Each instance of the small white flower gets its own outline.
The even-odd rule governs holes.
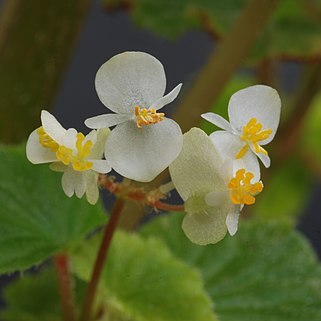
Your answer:
[[[117,125],[112,131],[106,142],[105,156],[114,170],[125,177],[143,182],[151,181],[175,159],[181,150],[183,140],[181,130],[177,123],[157,111],[174,100],[180,91],[181,83],[168,94],[164,96],[166,85],[165,73],[162,65],[157,59],[150,55],[142,52],[126,52],[113,57],[100,67],[97,73],[95,83],[97,93],[102,103],[117,114],[106,114],[90,118],[85,121],[86,126],[97,129]]]
[[[203,118],[223,129],[223,131],[217,131],[211,134],[210,138],[220,151],[223,157],[238,159],[243,158],[248,167],[258,167],[258,162],[257,157],[261,159],[265,167],[270,167],[270,159],[266,150],[262,147],[272,141],[274,137],[279,123],[281,104],[280,98],[276,90],[268,86],[262,85],[255,85],[236,92],[230,99],[228,107],[228,111],[230,123],[220,116],[213,113],[206,113],[202,115]]]
[[[180,154],[177,158],[169,167],[172,180],[178,192],[184,201],[186,214],[182,223],[182,227],[186,235],[192,242],[200,245],[204,245],[217,242],[224,238],[228,230],[231,236],[237,232],[238,220],[240,212],[245,204],[248,205],[255,203],[255,195],[262,191],[263,185],[258,181],[259,177],[259,173],[249,173],[243,167],[243,161],[223,161],[221,156],[208,136],[201,130],[193,127],[188,133],[184,134],[184,141],[182,150]]]
[[[92,131],[86,136],[72,128],[67,130],[63,128],[53,115],[46,111],[41,111],[41,118],[42,126],[31,133],[28,139],[26,149],[27,157],[30,162],[34,164],[51,163],[51,169],[55,171],[63,172],[62,181],[62,186],[66,195],[70,197],[75,193],[79,199],[86,193],[87,199],[89,203],[94,204],[98,201],[99,193],[97,182],[98,178],[98,173],[107,173],[112,169],[106,160],[102,160],[103,152],[105,143],[109,130]]]

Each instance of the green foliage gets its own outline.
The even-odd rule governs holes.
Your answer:
[[[256,198],[256,204],[251,206],[251,210],[257,217],[272,220],[282,220],[285,222],[293,223],[293,219],[300,213],[308,198],[310,190],[312,186],[311,181],[311,176],[301,163],[299,159],[293,157],[279,168],[275,170],[273,176],[270,177],[267,182],[262,193]]]
[[[203,289],[200,277],[196,270],[187,266],[170,253],[161,241],[153,239],[144,240],[140,236],[118,232],[114,238],[102,276],[100,284],[102,303],[108,306],[107,312],[112,311],[113,315],[109,317],[116,320],[155,321],[205,321],[216,320],[211,307],[211,303]],[[95,238],[85,244],[75,252],[73,264],[77,276],[85,280],[89,279],[90,274],[99,239]]]
[[[50,108],[51,102],[56,92],[58,84],[76,39],[90,2],[89,0],[49,1],[38,0],[28,1],[15,0],[4,2],[4,9],[0,21],[1,38],[0,47],[0,86],[1,90],[0,103],[2,110],[0,121],[0,132],[1,142],[19,142],[27,138],[28,134],[39,124],[40,110]]]
[[[248,1],[242,0],[214,1],[210,0],[197,1],[191,0],[168,1],[138,0],[132,0],[134,8],[132,12],[134,20],[140,25],[150,29],[160,34],[170,38],[179,36],[186,30],[197,27],[208,29],[220,37],[226,34]],[[321,25],[320,21],[321,9],[321,3],[308,4],[309,1],[304,1],[282,0],[277,9],[255,47],[252,53],[252,57],[258,58],[269,57],[285,57],[304,58],[320,56],[321,44]],[[124,2],[121,0],[102,0],[107,5],[112,6],[116,6]]]
[[[265,224],[254,221],[240,222],[240,229],[234,237],[227,237],[220,243],[203,247],[197,246],[188,241],[181,229],[182,213],[156,219],[142,230],[142,234],[148,237],[151,235],[160,237],[168,246],[175,255],[201,271],[205,284],[206,289],[215,303],[214,308],[221,321],[293,321],[302,320],[317,321],[321,319],[321,268],[311,248],[300,234],[283,225],[273,223]]]
[[[100,206],[91,206],[84,200],[79,200],[75,198],[70,199],[63,193],[60,180],[61,174],[52,172],[47,165],[31,165],[25,157],[25,146],[11,147],[0,146],[1,165],[0,170],[0,250],[0,273],[3,273],[26,269],[41,262],[56,252],[64,249],[104,222],[105,216]]]
[[[321,143],[321,95],[318,95],[315,99],[306,117],[303,128],[301,131],[301,148],[304,154],[305,152],[308,158],[313,157],[312,161],[313,161],[317,164],[321,164],[321,147],[320,149]]]

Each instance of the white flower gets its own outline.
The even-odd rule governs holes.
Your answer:
[[[155,58],[148,54],[140,52],[126,52],[113,57],[100,67],[97,73],[95,83],[97,93],[102,103],[117,114],[106,114],[90,118],[85,121],[86,126],[97,129],[117,125],[112,131],[106,142],[105,156],[114,170],[125,177],[143,182],[151,181],[175,159],[181,150],[183,140],[181,130],[177,123],[157,111],[174,100],[180,91],[181,83],[168,94],[164,96],[166,85],[166,78],[162,64]]]
[[[85,193],[89,203],[94,204],[98,201],[99,193],[97,182],[98,178],[98,173],[107,173],[112,169],[106,160],[102,160],[103,152],[105,143],[109,130],[92,131],[86,136],[72,128],[67,130],[63,128],[53,115],[46,111],[41,111],[41,117],[42,126],[31,133],[28,139],[26,149],[27,157],[30,162],[34,164],[51,163],[51,169],[55,171],[63,172],[62,181],[62,186],[66,195],[70,197],[75,193],[77,197],[81,198]]]
[[[262,85],[255,85],[236,92],[230,99],[228,107],[228,111],[230,123],[220,116],[213,113],[206,113],[202,115],[203,118],[223,129],[225,131],[217,131],[211,134],[210,138],[220,151],[223,157],[238,159],[243,158],[244,162],[250,167],[258,167],[258,162],[257,157],[261,159],[266,168],[270,166],[270,159],[266,150],[262,147],[272,141],[274,137],[279,123],[281,104],[280,98],[276,90],[270,87]]]
[[[183,230],[187,236],[192,242],[200,245],[204,245],[217,242],[224,238],[228,229],[231,235],[236,234],[239,214],[245,203],[248,205],[255,203],[255,195],[261,191],[263,187],[262,183],[253,177],[259,177],[259,173],[248,173],[242,166],[244,161],[223,161],[222,157],[213,144],[208,136],[201,130],[193,127],[188,133],[184,134],[184,142],[182,150],[180,154],[177,158],[169,167],[172,180],[179,194],[185,202],[185,210],[187,214],[184,218],[182,225]]]

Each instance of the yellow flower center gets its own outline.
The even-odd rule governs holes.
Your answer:
[[[135,113],[137,126],[138,128],[142,128],[142,125],[146,125],[147,126],[153,124],[155,124],[163,120],[165,115],[164,113],[158,113],[157,114],[156,109],[150,109],[140,108],[139,106],[135,106]]]
[[[59,146],[59,144],[54,141],[45,131],[43,127],[39,127],[37,130],[37,133],[39,137],[39,141],[42,146],[46,148],[49,148],[52,152],[56,152],[58,150]]]
[[[86,161],[86,157],[87,157],[91,154],[91,150],[93,145],[92,141],[89,140],[84,143],[85,137],[82,133],[77,133],[76,148],[77,152],[76,153],[70,148],[60,145],[51,138],[45,131],[41,126],[37,131],[39,138],[39,142],[43,147],[48,148],[53,152],[55,151],[57,159],[61,161],[63,164],[67,165],[71,164],[74,170],[79,171],[83,171],[91,169],[94,163]]]
[[[232,178],[228,184],[228,188],[230,189],[230,198],[233,203],[239,205],[245,204],[250,205],[255,203],[255,196],[260,193],[263,189],[263,184],[261,181],[254,184],[250,183],[254,176],[252,172],[246,172],[245,169],[239,169],[236,173],[235,177]]]
[[[263,126],[261,123],[257,122],[257,118],[251,118],[249,122],[243,128],[243,133],[240,138],[246,143],[242,148],[236,155],[236,159],[239,159],[243,157],[247,152],[249,148],[249,143],[252,143],[253,148],[256,153],[261,153],[265,155],[268,155],[267,151],[263,148],[257,143],[266,139],[271,135],[272,131],[271,129],[264,130],[262,131]]]

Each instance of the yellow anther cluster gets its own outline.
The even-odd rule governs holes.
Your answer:
[[[58,150],[59,146],[59,144],[54,141],[45,131],[43,127],[39,127],[37,130],[37,133],[39,137],[39,142],[43,147],[48,148],[53,152],[55,152]]]
[[[45,131],[42,126],[36,131],[39,136],[39,141],[42,146],[49,149],[56,154],[57,159],[61,161],[63,164],[67,165],[71,164],[74,170],[79,171],[83,171],[91,169],[93,165],[92,163],[85,160],[91,153],[91,149],[93,145],[92,141],[88,140],[83,144],[85,137],[82,133],[77,133],[76,148],[77,152],[74,156],[74,151],[70,148],[60,145],[51,138]]]
[[[135,106],[135,113],[137,126],[138,128],[142,128],[142,125],[148,125],[155,124],[163,120],[165,115],[164,113],[158,113],[157,114],[156,109],[150,109],[140,108],[139,106]]]
[[[255,195],[263,191],[263,186],[262,182],[258,182],[254,184],[250,183],[254,176],[252,172],[246,172],[245,169],[239,169],[236,173],[235,177],[232,178],[228,184],[228,188],[230,189],[230,198],[233,203],[239,205],[245,204],[250,205],[255,203]]]
[[[251,118],[247,125],[243,127],[243,135],[242,133],[241,138],[245,143],[246,141],[246,145],[242,147],[242,149],[237,153],[236,158],[239,159],[243,157],[247,152],[249,148],[249,143],[252,143],[253,148],[256,153],[261,153],[265,155],[268,155],[267,151],[257,143],[266,139],[271,135],[272,131],[271,129],[264,130],[262,131],[263,126],[261,123],[257,122],[257,118]]]
[[[83,171],[91,169],[93,165],[92,163],[85,160],[90,154],[93,143],[89,140],[84,144],[83,144],[85,137],[82,133],[77,133],[76,147],[77,153],[75,156],[73,150],[64,146],[60,146],[56,153],[57,158],[63,163],[67,165],[71,164],[74,170],[79,171]]]

